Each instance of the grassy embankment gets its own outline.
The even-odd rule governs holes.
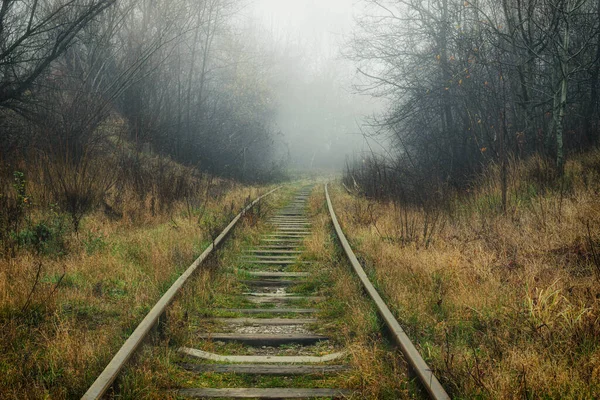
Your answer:
[[[235,268],[244,249],[258,244],[259,236],[271,229],[264,223],[264,219],[246,218],[226,245],[211,268],[204,269],[185,290],[180,300],[175,303],[168,316],[168,328],[164,340],[147,347],[139,363],[133,365],[125,372],[118,394],[122,399],[147,398],[152,399],[177,398],[173,389],[191,387],[335,387],[354,389],[356,393],[354,399],[389,399],[420,398],[420,392],[409,378],[399,356],[383,337],[374,308],[363,294],[359,283],[345,262],[333,233],[325,203],[323,187],[317,185],[310,199],[310,212],[313,232],[305,241],[306,252],[302,259],[317,261],[311,268],[312,275],[308,283],[295,290],[300,293],[312,296],[323,296],[328,299],[315,305],[321,310],[318,324],[312,326],[313,331],[331,336],[332,342],[326,345],[317,345],[301,350],[305,354],[321,355],[344,349],[349,351],[347,361],[351,367],[350,371],[339,375],[308,377],[255,377],[244,375],[187,372],[178,366],[178,362],[194,363],[201,361],[180,357],[175,350],[182,345],[224,354],[253,354],[254,350],[241,345],[216,343],[198,340],[195,334],[200,331],[218,331],[223,329],[206,319],[212,315],[226,316],[215,312],[214,308],[256,308],[257,305],[240,302],[239,295],[245,290],[237,281],[238,274],[243,273]],[[283,204],[290,197],[290,190],[285,190],[272,197],[262,211],[271,210]],[[294,346],[284,346],[280,348],[281,355],[295,355],[300,349]],[[268,312],[270,305],[264,305],[265,313],[259,317],[275,317]],[[291,269],[305,270],[306,266],[298,265]],[[300,307],[310,306],[314,304],[295,304]]]
[[[373,201],[347,194],[339,185],[332,188],[333,203],[345,231],[359,256],[401,323],[452,396],[456,398],[532,399],[537,398],[600,398],[600,229],[600,152],[593,152],[568,162],[564,179],[557,182],[543,179],[545,166],[538,158],[510,166],[508,211],[501,214],[498,170],[492,169],[469,191],[455,196],[445,208],[426,211]]]
[[[105,205],[84,216],[75,233],[71,216],[48,202],[48,191],[34,167],[3,186],[0,199],[11,205],[12,215],[3,214],[3,255],[0,260],[0,399],[79,398],[151,307],[185,268],[191,263],[249,199],[257,196],[264,188],[244,186],[228,181],[199,176],[192,171],[165,160],[154,160],[148,157],[143,184],[147,187],[134,186],[133,180],[122,180],[103,196]],[[190,196],[177,198],[173,192],[187,187],[195,190]],[[158,175],[163,176],[165,185],[159,184]]]

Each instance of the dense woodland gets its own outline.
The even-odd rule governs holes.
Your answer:
[[[149,0],[4,0],[0,8],[0,142],[1,205],[7,210],[2,223],[9,232],[18,220],[28,181],[43,189],[37,203],[56,204],[71,215],[76,230],[82,215],[100,204],[112,209],[124,200],[117,197],[127,185],[143,199],[153,186],[163,206],[194,191],[191,182],[206,173],[244,181],[265,181],[281,178],[286,159],[276,156],[278,130],[275,121],[284,114],[309,141],[296,140],[303,153],[315,155],[318,147],[308,142],[320,137],[320,121],[329,121],[338,141],[320,143],[324,149],[341,144],[340,136],[351,131],[352,115],[335,116],[352,107],[338,96],[341,107],[324,107],[322,103],[327,84],[318,84],[320,77],[332,82],[339,73],[319,61],[294,56],[294,45],[281,49],[241,17],[246,3],[234,0],[160,2]],[[502,191],[502,208],[506,209],[510,162],[535,156],[541,160],[537,178],[550,182],[562,177],[569,155],[595,147],[599,143],[600,1],[596,0],[426,0],[366,0],[358,3],[357,27],[343,54],[357,67],[356,92],[385,100],[387,110],[372,117],[363,132],[383,145],[386,150],[363,155],[348,164],[344,184],[371,196],[401,198],[422,204],[443,196],[447,191],[468,188],[488,164],[498,166]],[[286,97],[283,87],[301,87],[304,82],[316,82],[299,103],[298,89],[289,96],[303,107],[278,110],[278,98]],[[319,71],[314,79],[305,81],[293,71],[299,64]],[[107,193],[118,195],[107,202]]]
[[[381,142],[392,141],[391,149],[385,155],[367,154],[349,163],[344,182],[348,188],[355,186],[370,196],[401,198],[422,203],[447,191],[468,187],[487,164],[493,163],[499,167],[503,197],[501,206],[506,208],[507,168],[511,161],[535,156],[540,158],[539,179],[552,181],[563,176],[565,163],[571,155],[597,146],[600,134],[599,114],[600,64],[600,1],[592,0],[404,0],[384,1],[371,0],[366,2],[365,11],[347,56],[356,61],[362,79],[357,91],[388,99],[388,111],[372,119],[366,134]]]
[[[82,216],[102,206],[117,217],[123,214],[123,204],[128,201],[144,202],[149,195],[152,211],[171,208],[174,201],[199,196],[201,181],[209,175],[249,182],[279,179],[284,161],[274,159],[274,97],[265,78],[265,58],[268,52],[253,36],[255,32],[238,17],[243,5],[240,1],[224,0],[161,2],[149,0],[35,0],[25,1],[8,0],[0,2],[0,206],[3,210],[0,222],[4,245],[17,232],[25,213],[34,204],[42,209],[54,204],[59,212],[69,213],[76,231]],[[127,192],[135,193],[134,199],[126,197]]]
[[[118,153],[127,153],[109,162],[135,164],[137,153],[150,151],[218,175],[242,179],[265,179],[270,160],[273,106],[272,97],[259,71],[263,62],[258,48],[235,18],[241,7],[240,2],[225,0],[159,2],[146,0],[116,1],[112,0],[28,1],[2,1],[0,13],[0,121],[2,133],[0,146],[3,165],[31,159],[43,159],[49,172],[60,166],[87,175],[86,179],[95,179],[88,164],[100,156],[112,157]],[[53,173],[47,179],[58,179]]]

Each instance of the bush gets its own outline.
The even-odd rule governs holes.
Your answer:
[[[18,246],[24,248],[34,251],[39,254],[51,256],[63,256],[67,252],[64,238],[67,231],[64,218],[58,215],[56,215],[48,219],[35,223],[31,223],[22,230],[13,233],[13,237]]]
[[[0,208],[2,211],[0,214],[0,241],[3,245],[4,255],[10,254],[14,255],[16,243],[14,239],[14,234],[19,231],[22,224],[26,216],[27,210],[31,204],[29,196],[27,194],[27,182],[23,173],[15,170],[12,174],[12,182],[9,184],[10,179],[2,180],[2,184],[0,187]]]

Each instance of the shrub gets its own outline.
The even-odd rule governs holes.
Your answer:
[[[27,192],[27,183],[24,173],[15,170],[12,174],[12,183],[8,184],[9,179],[5,180],[3,178],[3,183],[0,188],[0,208],[2,211],[0,214],[0,241],[3,245],[3,251],[5,255],[9,254],[14,255],[17,243],[14,239],[15,232],[19,231],[31,202]]]
[[[49,218],[36,223],[30,223],[22,230],[13,233],[13,237],[18,246],[24,248],[34,251],[39,254],[50,256],[62,256],[66,254],[67,250],[64,238],[67,232],[65,220],[62,216],[57,214]]]

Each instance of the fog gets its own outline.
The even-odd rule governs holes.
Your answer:
[[[246,12],[246,22],[262,32],[261,37],[274,47],[270,80],[276,99],[275,131],[281,133],[278,137],[278,153],[289,158],[290,168],[338,169],[342,167],[346,156],[361,150],[365,143],[360,127],[363,123],[364,117],[372,114],[381,108],[380,102],[369,97],[355,93],[353,87],[357,79],[354,64],[345,58],[344,54],[355,26],[355,19],[358,8],[355,0],[300,0],[296,1],[256,0],[248,5]]]
[[[363,150],[377,150],[375,171],[385,159],[385,169],[408,169],[402,173],[415,177],[413,168],[429,178],[433,169],[441,181],[462,182],[488,162],[507,159],[509,150],[519,155],[544,153],[562,170],[569,149],[582,148],[599,141],[596,124],[599,106],[600,51],[597,2],[582,1],[581,8],[557,16],[551,2],[540,13],[530,16],[529,38],[519,37],[509,25],[524,14],[519,2],[501,11],[494,1],[433,0],[428,2],[348,0],[164,0],[73,0],[53,12],[57,0],[45,0],[42,8],[35,0],[20,2],[0,13],[0,37],[2,71],[0,82],[0,156],[18,161],[31,152],[46,156],[49,163],[70,164],[75,174],[92,170],[85,163],[92,153],[100,164],[108,153],[120,166],[138,162],[147,153],[212,175],[245,181],[283,180],[288,169],[340,169],[347,157]],[[564,30],[546,29],[550,17]],[[362,131],[382,144],[366,143]],[[531,43],[539,43],[539,49],[526,50]],[[363,153],[358,162],[368,164]]]

